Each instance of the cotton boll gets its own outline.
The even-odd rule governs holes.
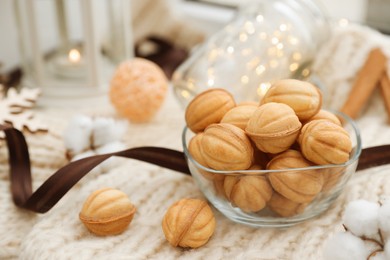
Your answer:
[[[386,203],[382,205],[379,209],[378,215],[379,227],[382,233],[383,237],[384,240],[387,241],[390,239],[390,203],[388,200]]]
[[[324,249],[324,259],[327,260],[366,260],[370,253],[367,249],[362,239],[353,235],[349,232],[343,232],[341,233],[337,233],[330,239],[326,243]]]
[[[378,221],[379,203],[370,202],[365,200],[357,200],[349,203],[346,207],[343,218],[343,222],[347,229],[357,236],[363,236],[369,238],[378,239]]]
[[[115,121],[114,119],[110,118],[96,118],[93,123],[93,131],[92,135],[93,145],[96,148],[115,141],[119,141],[120,140],[127,129],[127,123],[123,121]]]
[[[65,131],[64,136],[64,140],[65,146],[68,151],[72,157],[82,152],[82,151],[89,150],[91,145],[90,141],[90,137],[92,132],[93,123],[91,118],[83,115],[79,115],[74,117],[70,120],[69,124]]]

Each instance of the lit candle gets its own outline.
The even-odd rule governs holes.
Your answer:
[[[86,66],[84,58],[80,50],[76,48],[72,48],[65,54],[60,53],[54,56],[49,63],[49,68],[53,75],[58,77],[65,78],[80,78],[85,76],[86,72]]]
[[[75,64],[79,63],[81,59],[81,55],[79,51],[76,49],[71,49],[69,52],[68,57],[69,61],[74,64]]]

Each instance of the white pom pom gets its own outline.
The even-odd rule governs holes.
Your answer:
[[[68,151],[72,157],[82,152],[82,151],[89,150],[91,145],[90,140],[90,135],[91,137],[93,123],[91,118],[83,115],[79,115],[74,117],[70,120],[69,124],[64,134],[64,140],[65,146]]]
[[[390,239],[390,203],[388,200],[386,203],[382,205],[379,209],[378,215],[379,227],[382,233],[383,237],[384,240],[387,241]]]
[[[333,237],[329,239],[325,245],[324,250],[324,260],[366,260],[368,255],[370,254],[366,248],[364,242],[359,238],[353,235],[349,232],[344,232],[340,233],[336,233]]]
[[[363,236],[369,238],[377,239],[378,235],[378,221],[379,203],[370,202],[365,200],[357,200],[349,203],[346,207],[343,218],[343,222],[347,229],[357,236]]]
[[[127,129],[127,123],[124,121],[115,121],[114,119],[110,118],[97,118],[94,120],[93,127],[92,139],[93,141],[93,147],[96,148],[115,141],[119,141],[120,140]]]

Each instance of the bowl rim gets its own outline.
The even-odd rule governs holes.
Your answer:
[[[340,164],[336,164],[316,165],[307,167],[299,168],[280,169],[274,170],[228,170],[230,171],[215,170],[204,166],[198,163],[190,154],[188,150],[186,136],[189,131],[189,127],[185,126],[182,132],[182,144],[185,156],[189,160],[198,168],[211,173],[226,175],[238,175],[242,174],[259,175],[270,173],[291,171],[301,171],[316,170],[332,168],[337,168],[346,167],[356,162],[359,158],[361,154],[362,150],[362,143],[360,131],[356,124],[354,120],[347,115],[339,111],[324,109],[325,110],[333,113],[340,117],[341,117],[341,121],[345,121],[352,126],[352,128],[356,136],[356,148],[351,158],[347,162]]]

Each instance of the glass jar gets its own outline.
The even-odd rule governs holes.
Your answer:
[[[195,95],[209,88],[224,88],[234,95],[237,101],[259,100],[266,92],[274,80],[285,78],[295,78],[303,80],[309,80],[311,63],[318,49],[327,37],[329,33],[329,26],[322,8],[314,0],[254,0],[240,9],[236,17],[220,31],[210,37],[203,45],[198,47],[193,53],[175,72],[172,80],[176,96],[182,105],[186,106]]]
[[[21,53],[24,74],[23,86],[42,88],[43,98],[56,100],[53,104],[57,104],[59,100],[68,98],[74,100],[102,95],[107,93],[110,79],[116,66],[121,62],[132,57],[133,53],[130,8],[130,0],[15,0],[15,8],[19,33]]]

